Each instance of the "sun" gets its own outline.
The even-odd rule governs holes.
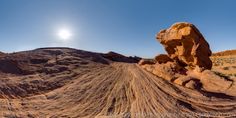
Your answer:
[[[67,40],[71,39],[72,34],[70,30],[68,29],[62,29],[58,30],[58,33],[57,34],[61,40]]]

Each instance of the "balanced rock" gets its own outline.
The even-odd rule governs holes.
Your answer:
[[[211,69],[212,65],[212,63],[209,57],[212,53],[211,51],[208,43],[200,32],[194,25],[189,23],[184,22],[182,23],[177,23],[173,25],[168,29],[160,31],[157,35],[156,37],[160,43],[164,46],[170,58],[180,63],[181,65],[193,67],[197,66],[202,67],[206,69]]]

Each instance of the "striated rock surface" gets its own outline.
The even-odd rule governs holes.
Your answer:
[[[193,67],[198,66],[203,67],[206,69],[211,69],[212,65],[212,63],[209,57],[210,55],[211,57],[211,51],[209,45],[200,32],[193,24],[182,22],[184,23],[177,23],[173,25],[168,29],[163,30],[158,33],[156,38],[157,38],[160,43],[164,46],[170,58],[174,59],[172,60],[177,60],[180,64],[184,66],[185,65]]]
[[[202,76],[202,71],[199,67],[189,72],[181,67],[175,62],[160,63],[152,64],[145,64],[140,67],[136,63],[131,63],[116,61],[104,57],[104,54],[85,51],[67,48],[43,48],[35,50],[13,53],[0,57],[1,62],[0,65],[0,118],[179,118],[232,117],[236,117],[236,97],[235,99],[236,87],[235,80],[230,81],[220,78],[215,81],[211,73],[205,72],[203,76],[207,75],[211,79],[203,78],[199,80],[196,79]],[[209,83],[201,88],[201,83]],[[12,67],[12,70],[6,70],[6,67]],[[170,81],[163,79],[169,77]],[[152,71],[158,75],[151,74]],[[214,89],[216,83],[218,87]],[[145,70],[141,67],[147,67]],[[195,79],[194,74],[198,76]],[[226,85],[221,89],[224,84]],[[211,90],[211,92],[206,91]]]

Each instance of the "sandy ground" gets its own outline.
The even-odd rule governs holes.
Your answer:
[[[42,62],[28,64],[29,61],[22,61],[23,64],[27,62],[25,66],[19,68],[25,68],[29,71],[29,65],[33,71],[25,74],[19,73],[13,68],[17,73],[2,72],[1,76],[0,83],[0,117],[3,118],[116,118],[120,117],[131,118],[170,118],[217,117],[236,117],[236,97],[218,93],[220,94],[214,93],[215,94],[204,93],[175,84],[153,75],[134,63],[115,62],[102,58],[99,54],[77,51],[73,51],[69,49],[60,49],[61,53],[53,57],[48,53],[43,55],[43,57],[48,56],[47,66]],[[29,52],[22,52],[21,54],[17,54],[17,56],[21,55],[25,56],[28,55],[32,56]],[[35,51],[34,53],[41,54],[46,50]],[[60,66],[59,71],[57,70],[52,71],[49,69],[56,69],[59,64]],[[74,58],[74,62],[71,61],[64,57]],[[221,72],[217,65],[213,68]],[[60,69],[62,67],[67,67],[67,69]],[[41,68],[44,68],[42,72]]]
[[[220,73],[226,76],[228,76],[232,78],[234,78],[232,77],[236,78],[236,55],[229,55],[227,56],[213,56],[212,59],[214,64],[213,67],[213,71],[215,71]]]

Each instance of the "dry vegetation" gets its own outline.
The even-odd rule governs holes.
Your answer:
[[[213,68],[212,70],[222,75],[222,76],[226,76],[232,78],[236,78],[236,55],[229,55],[225,56],[212,56],[211,58],[213,62]]]

